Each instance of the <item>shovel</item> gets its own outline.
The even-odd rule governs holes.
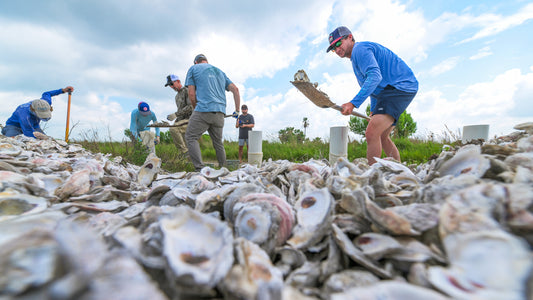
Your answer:
[[[342,108],[338,105],[334,103],[329,99],[328,95],[321,91],[316,88],[315,84],[311,83],[303,70],[299,70],[294,76],[295,80],[291,82],[294,86],[308,98],[312,102],[319,107],[324,108],[332,108],[342,112]],[[363,118],[367,120],[371,119],[367,116],[356,111],[352,111],[352,115]]]
[[[146,126],[147,127],[156,127],[161,128],[180,127],[188,124],[188,120],[185,122],[181,122],[184,120],[171,124],[165,121],[159,122],[154,123]],[[233,115],[231,114],[227,115],[226,113],[224,116],[224,118],[233,117]]]
[[[69,143],[68,142],[69,136],[69,125],[70,113],[71,101],[71,97],[72,91],[68,91],[68,103],[67,112],[66,127],[65,138],[65,142]]]

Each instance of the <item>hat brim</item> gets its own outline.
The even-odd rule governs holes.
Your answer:
[[[344,37],[345,36],[342,36],[338,38],[331,43],[330,43],[329,47],[328,47],[326,52],[328,52],[332,50],[334,46],[334,44]]]
[[[36,111],[35,113],[38,118],[43,119],[47,119],[51,118],[51,111],[49,110],[47,111]]]

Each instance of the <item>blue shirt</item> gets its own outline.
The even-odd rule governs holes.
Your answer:
[[[373,112],[376,101],[375,97],[389,84],[399,90],[407,92],[417,92],[418,88],[418,82],[414,74],[404,61],[389,49],[377,43],[371,42],[356,42],[352,50],[351,59],[353,69],[361,89],[351,101],[354,106],[358,108],[370,95],[371,99],[371,111]]]
[[[186,75],[185,86],[196,86],[196,104],[195,111],[204,112],[226,112],[226,96],[225,91],[228,90],[228,86],[232,83],[226,75],[226,74],[219,69],[207,63],[200,63],[190,67]]]
[[[138,109],[134,109],[131,114],[130,130],[136,139],[137,138],[139,137],[139,132],[141,131],[150,130],[150,128],[146,127],[149,123],[150,121],[157,122],[157,120],[154,112],[152,112],[152,110],[150,115],[146,116],[141,115]],[[160,129],[157,127],[155,128],[156,136],[160,136]]]
[[[35,137],[33,133],[34,131],[43,132],[39,125],[41,119],[36,116],[30,109],[32,101],[19,105],[13,113],[11,117],[6,121],[6,125],[10,125],[18,127],[22,130],[24,135],[30,137]]]

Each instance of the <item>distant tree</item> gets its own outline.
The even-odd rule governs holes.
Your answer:
[[[349,125],[350,131],[363,136],[365,135],[366,128],[368,124],[367,120],[363,118],[352,116],[351,116],[349,121]],[[366,109],[366,114],[370,116],[370,105],[368,105]]]
[[[309,121],[307,117],[304,117],[303,120],[304,135],[306,138],[306,129],[309,125]]]
[[[292,142],[301,143],[305,140],[305,136],[303,132],[300,130],[293,127],[287,127],[287,128],[279,130],[278,135],[280,142],[284,143],[288,143]]]
[[[410,114],[404,111],[400,116],[395,127],[393,131],[393,136],[399,138],[404,137],[408,137],[415,133],[417,128],[416,121],[415,123]],[[349,121],[349,125],[350,131],[364,136],[368,122],[367,120],[359,117],[352,116]],[[370,116],[370,105],[368,105],[366,109],[366,114]]]
[[[417,129],[417,125],[412,118],[410,114],[405,111],[400,115],[394,130],[392,134],[396,137],[404,137],[406,138],[410,136],[415,133]]]

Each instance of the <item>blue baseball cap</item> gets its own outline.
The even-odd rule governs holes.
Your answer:
[[[138,105],[138,109],[141,115],[146,116],[147,116],[151,115],[151,113],[149,105],[145,102],[140,102]]]
[[[346,27],[344,26],[340,26],[330,33],[328,38],[329,42],[329,47],[328,47],[326,52],[328,52],[333,49],[335,43],[341,39],[342,38],[351,34],[352,34],[350,30]]]

